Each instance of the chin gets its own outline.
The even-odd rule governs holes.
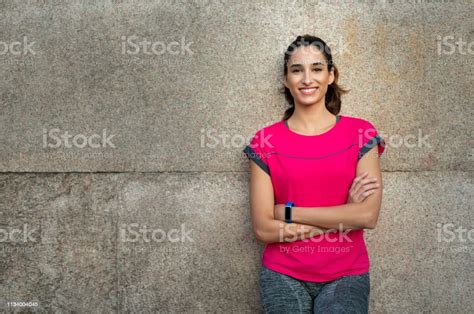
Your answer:
[[[299,103],[303,105],[312,105],[319,102],[319,99],[315,97],[313,98],[307,98],[299,99]]]

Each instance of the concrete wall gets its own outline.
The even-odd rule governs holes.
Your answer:
[[[248,196],[248,160],[240,154],[250,136],[259,128],[279,120],[287,106],[279,91],[283,53],[295,36],[310,33],[329,41],[341,74],[340,83],[352,90],[344,99],[341,114],[360,117],[372,121],[388,144],[382,159],[384,190],[382,211],[377,228],[366,233],[371,261],[371,313],[416,312],[473,312],[473,158],[472,154],[473,74],[473,1],[222,1],[72,1],[0,1],[0,133],[0,310],[15,310],[7,302],[38,302],[25,310],[48,312],[76,311],[81,312],[260,312],[257,277],[263,247],[255,241],[251,230]],[[144,41],[155,48],[137,46]]]

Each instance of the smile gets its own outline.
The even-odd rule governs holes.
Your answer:
[[[319,88],[320,87],[314,87],[310,88],[301,88],[300,90],[303,95],[311,95],[315,93]]]

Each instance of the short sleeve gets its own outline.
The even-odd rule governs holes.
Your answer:
[[[251,160],[252,160],[262,169],[270,176],[270,170],[268,161],[269,155],[269,150],[272,146],[268,139],[269,135],[265,136],[264,129],[257,131],[250,141],[248,145],[244,148],[243,153]]]
[[[358,131],[358,142],[359,148],[358,161],[372,148],[377,145],[378,147],[378,153],[379,157],[382,155],[385,149],[385,142],[383,138],[379,134],[377,130],[372,123],[363,119]]]

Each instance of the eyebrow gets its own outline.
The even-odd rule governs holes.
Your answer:
[[[313,66],[323,65],[323,62],[319,61],[319,62],[312,63]],[[296,67],[299,67],[303,65],[301,64],[293,64],[289,67],[291,68]]]

